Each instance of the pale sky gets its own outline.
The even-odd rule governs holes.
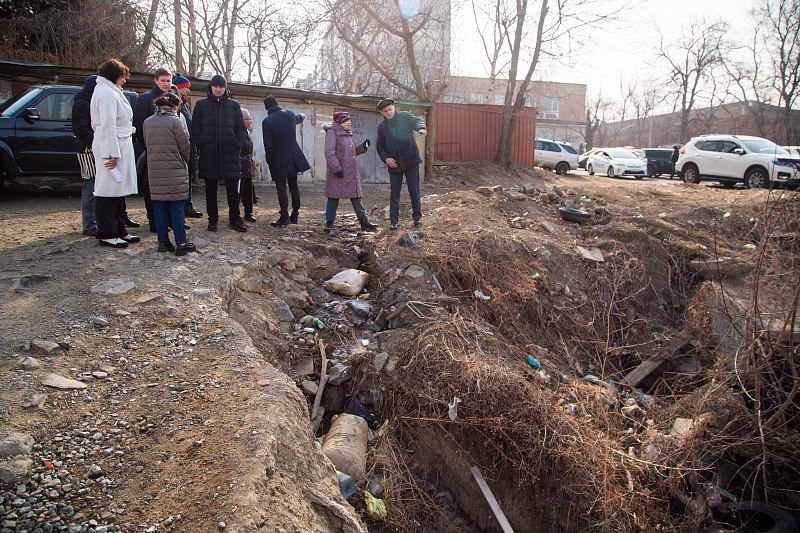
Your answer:
[[[602,91],[604,97],[614,99],[619,94],[620,80],[646,80],[656,78],[659,73],[655,63],[660,30],[666,41],[680,36],[682,27],[693,20],[722,19],[731,25],[730,38],[746,41],[752,33],[751,11],[759,4],[758,0],[643,0],[629,2],[630,7],[621,12],[616,22],[603,22],[602,27],[578,29],[584,44],[566,66],[556,65],[545,66],[533,77],[550,81],[587,84],[587,96],[592,98]],[[454,72],[470,76],[487,76],[486,68],[476,59],[484,56],[475,32],[475,22],[470,8],[459,10],[461,16],[454,14],[453,47],[460,49],[453,63]]]

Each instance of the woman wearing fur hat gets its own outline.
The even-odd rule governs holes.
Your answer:
[[[356,146],[353,140],[353,134],[351,130],[352,120],[348,112],[341,111],[334,113],[333,118],[334,122],[327,131],[325,140],[326,178],[326,194],[328,198],[326,212],[326,224],[325,231],[329,232],[333,226],[340,198],[349,198],[363,230],[374,231],[378,227],[369,221],[361,200],[362,195],[360,175],[355,157],[366,152],[370,144],[369,139]]]

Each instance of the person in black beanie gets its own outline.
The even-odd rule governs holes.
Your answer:
[[[263,101],[269,115],[262,122],[262,132],[266,158],[272,179],[275,183],[280,207],[280,218],[270,224],[274,227],[281,227],[290,224],[297,224],[300,205],[300,198],[297,177],[298,173],[303,173],[311,168],[296,139],[296,126],[305,119],[305,115],[295,113],[289,110],[285,110],[279,106],[276,98],[268,94]],[[292,211],[290,216],[288,209],[288,203],[287,185],[292,197]]]
[[[199,158],[198,165],[199,177],[206,180],[206,196],[208,220],[208,231],[216,232],[219,215],[217,201],[217,188],[220,181],[225,184],[229,209],[229,226],[240,233],[248,231],[240,215],[238,190],[241,177],[240,152],[246,141],[247,133],[239,103],[230,97],[226,79],[218,74],[212,77],[207,89],[207,98],[196,103],[193,115],[191,132],[197,148]]]

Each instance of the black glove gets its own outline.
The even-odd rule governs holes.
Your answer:
[[[366,139],[362,144],[362,146],[366,149],[368,149],[371,143],[370,143],[369,139]]]
[[[343,178],[344,176],[343,170],[342,172],[340,169],[340,171],[333,173],[339,178]]]

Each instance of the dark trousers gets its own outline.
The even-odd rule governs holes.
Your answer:
[[[331,198],[329,197],[327,201],[326,214],[326,221],[332,224],[335,220],[340,198]],[[361,198],[357,197],[355,198],[350,198],[351,203],[359,221],[362,223],[366,220],[366,213],[362,203]]]
[[[95,196],[95,205],[97,228],[96,239],[111,239],[123,237],[128,233],[125,227],[125,206],[124,197],[103,197]]]
[[[400,202],[400,196],[402,187],[403,177],[405,175],[406,182],[412,205],[412,216],[414,221],[421,221],[422,217],[421,208],[419,176],[419,165],[413,167],[400,172],[394,172],[390,170],[389,174],[390,180],[390,223],[397,224],[399,220]]]
[[[290,219],[288,208],[289,203],[287,189],[287,185],[292,198],[292,216],[296,219],[298,213],[300,208],[300,197],[297,178],[296,176],[283,179],[275,179],[275,182],[280,209],[280,219],[284,221],[289,221]]]
[[[240,193],[241,201],[244,207],[244,215],[251,215],[253,211],[253,207],[254,187],[252,182],[252,178],[242,178],[240,182]]]
[[[228,179],[223,182],[226,189],[227,201],[229,209],[229,221],[241,221],[239,206],[239,195],[238,191],[240,179]],[[206,198],[207,214],[209,222],[218,222],[219,216],[217,198],[218,180],[206,179]]]
[[[137,169],[138,191],[143,197],[145,205],[148,221],[151,227],[154,227],[153,209],[149,186],[149,180],[147,170],[147,154],[144,150],[139,156],[137,160]]]
[[[186,244],[186,239],[184,209],[185,201],[153,201],[154,222],[157,232],[159,242],[164,243],[169,242],[169,227],[173,228],[176,244]]]

